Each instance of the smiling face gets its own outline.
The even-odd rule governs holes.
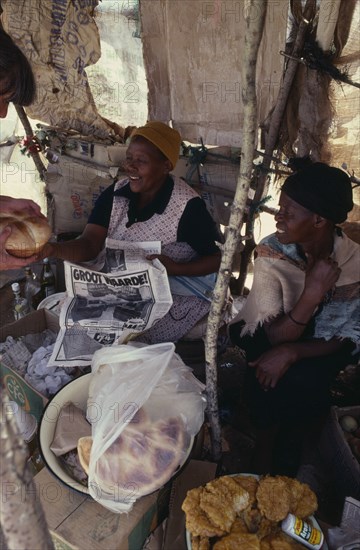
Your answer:
[[[154,197],[164,184],[171,169],[171,163],[151,142],[139,136],[134,139],[130,144],[127,150],[126,155],[125,169],[130,181],[130,187],[132,191],[146,197],[150,200]]]
[[[319,216],[299,204],[282,192],[280,196],[279,205],[280,208],[278,212],[275,216],[277,235],[278,240],[283,244],[296,243],[302,245],[309,243],[314,239],[316,231],[315,230]]]

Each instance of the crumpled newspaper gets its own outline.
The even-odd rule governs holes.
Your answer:
[[[2,363],[16,371],[16,372],[22,376],[26,373],[28,363],[31,358],[31,353],[26,346],[21,340],[15,340],[12,336],[8,336],[5,341],[0,344],[0,359]]]
[[[50,345],[55,343],[57,336],[55,332],[49,329],[45,329],[43,332],[31,334],[28,334],[22,337],[23,342],[32,354],[41,346],[46,347]]]
[[[358,550],[360,547],[360,501],[350,497],[346,497],[345,500],[340,526],[330,528],[327,533],[327,542],[330,550]]]
[[[16,339],[9,335],[4,342],[0,344],[0,358],[3,364],[12,369],[25,379],[28,383],[45,397],[49,397],[53,395],[67,383],[72,380],[75,369],[64,368],[60,367],[47,367],[48,362],[54,347],[56,338],[56,334],[47,328],[46,330],[40,333],[30,334]]]
[[[53,395],[67,383],[73,379],[73,375],[74,369],[58,367],[47,367],[48,363],[54,347],[54,343],[45,347],[43,346],[39,347],[33,354],[28,364],[27,371],[24,377],[27,382],[34,388],[38,390],[44,396],[48,397]]]

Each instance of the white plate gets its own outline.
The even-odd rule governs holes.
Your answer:
[[[190,532],[186,529],[186,540],[187,548],[188,550],[192,550],[191,537],[191,536]],[[309,518],[311,521],[314,527],[315,527],[319,530],[322,531],[321,527],[320,526],[313,515],[312,514]],[[237,475],[247,476],[245,477],[250,476],[254,477],[259,480],[260,476],[256,474],[246,473],[241,473],[239,474],[231,474],[231,478]],[[328,546],[325,540],[324,541],[321,550],[328,550]],[[299,542],[301,545],[301,541],[300,543],[296,538],[296,542]],[[302,544],[303,547],[306,548],[306,546]]]
[[[40,421],[39,432],[39,447],[44,462],[51,472],[61,481],[73,489],[85,494],[89,494],[88,488],[72,478],[64,468],[62,461],[49,449],[54,438],[57,420],[61,410],[67,402],[71,402],[79,408],[86,412],[90,380],[92,375],[90,373],[81,376],[73,380],[60,389],[58,393],[47,403]],[[174,474],[175,476],[186,462],[190,454],[194,441],[194,437],[191,437],[188,449],[178,469]]]
[[[46,297],[40,303],[36,309],[40,309],[44,308],[49,310],[56,315],[60,315],[60,312],[61,306],[63,302],[67,295],[67,293],[65,292],[59,292]]]

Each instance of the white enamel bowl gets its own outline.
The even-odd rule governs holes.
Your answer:
[[[50,449],[51,444],[54,438],[57,420],[60,412],[66,403],[71,402],[84,411],[86,411],[91,373],[80,376],[80,377],[73,380],[63,387],[59,391],[47,404],[40,421],[39,432],[39,449],[44,462],[50,471],[63,483],[75,490],[85,494],[89,494],[88,488],[71,477],[64,467],[61,461]],[[189,446],[182,462],[174,475],[176,475],[184,465],[189,457],[194,441],[193,436],[190,440]]]

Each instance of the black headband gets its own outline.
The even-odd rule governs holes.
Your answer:
[[[314,163],[306,168],[288,177],[283,185],[281,189],[288,196],[300,205],[317,214],[336,223],[341,223],[346,220],[348,212],[352,210],[353,206],[351,181],[348,175],[343,171],[337,168],[321,163]]]

